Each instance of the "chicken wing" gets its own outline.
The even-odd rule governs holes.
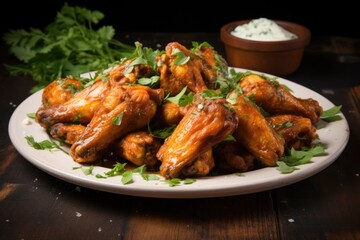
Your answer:
[[[226,99],[219,99],[217,100],[204,100],[193,104],[186,113],[171,135],[166,140],[160,149],[157,154],[158,159],[162,161],[160,168],[160,174],[167,179],[179,176],[183,168],[192,164],[196,158],[224,139],[233,132],[237,125],[237,117],[235,112],[226,106]]]
[[[219,78],[224,78],[228,73],[228,67],[227,63],[223,57],[215,50],[211,47],[205,47],[203,46],[195,50],[195,54],[201,55],[200,56],[203,61],[202,68],[202,75],[204,79],[204,81],[208,88],[212,89],[216,89],[215,82]]]
[[[42,127],[47,128],[51,126],[56,123],[77,123],[86,124],[90,122],[97,108],[102,100],[106,95],[110,89],[110,85],[109,81],[104,82],[99,79],[92,85],[77,93],[71,98],[63,104],[52,107],[45,108],[43,107],[39,108],[36,114],[36,120]]]
[[[176,42],[171,42],[166,47],[166,55],[161,57],[161,63],[159,68],[160,76],[160,87],[170,92],[170,95],[173,96],[177,94],[186,86],[187,86],[189,90],[193,92],[198,93],[207,88],[202,75],[202,71],[203,63],[200,57],[199,57],[182,45]],[[179,63],[177,60],[179,56],[183,56],[183,59],[188,58],[188,60],[184,62]]]
[[[108,94],[103,100],[94,115],[91,121],[87,126],[83,134],[70,148],[70,154],[74,160],[81,163],[85,163],[97,161],[101,155],[103,150],[107,149],[111,142],[120,137],[132,131],[137,130],[147,125],[155,114],[158,104],[160,104],[164,96],[164,92],[162,89],[154,90],[150,88],[142,86],[129,86],[119,84],[112,87]]]
[[[317,123],[319,119],[322,112],[322,108],[316,100],[310,99],[301,99],[294,96],[283,86],[278,84],[273,84],[260,76],[258,75],[252,74],[245,77],[241,80],[240,85],[243,91],[245,96],[249,97],[251,96],[255,102],[266,110],[270,113],[275,114],[290,114],[297,115],[309,118],[313,123]]]
[[[254,163],[255,157],[246,150],[242,145],[237,142],[229,141],[225,141],[217,145],[214,149],[214,157],[215,155],[217,169],[218,169],[222,172],[230,173],[237,172],[244,172],[249,171],[254,169]]]
[[[278,159],[283,155],[284,151],[284,139],[273,130],[268,123],[257,107],[251,102],[242,95],[237,96],[237,103],[233,106],[236,110],[239,121],[236,129],[233,135],[236,140],[240,143],[253,155],[262,162],[265,166],[275,166]]]
[[[293,115],[277,115],[279,116],[274,116],[266,118],[266,119],[274,129],[278,133],[285,139],[285,146],[299,150],[304,146],[309,147],[311,146],[314,140],[318,138],[318,136],[316,132],[316,128],[311,123],[310,119],[299,116]]]
[[[156,154],[163,143],[160,140],[155,138],[148,133],[144,131],[138,131],[134,132],[128,134],[120,140],[116,140],[113,145],[114,152],[121,157],[131,162],[137,166],[145,165],[152,167],[161,162],[156,158]]]
[[[55,80],[45,87],[42,94],[42,104],[44,108],[50,107],[57,106],[64,103],[70,99],[71,98],[72,98],[75,93],[83,89],[83,84],[79,81],[75,79],[69,78],[63,78]]]

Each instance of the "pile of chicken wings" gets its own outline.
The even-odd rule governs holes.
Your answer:
[[[322,112],[322,107],[314,99],[301,99],[296,97],[285,87],[274,80],[258,74],[249,73],[237,75],[229,71],[226,61],[208,44],[198,44],[190,49],[177,42],[170,42],[163,51],[153,51],[144,48],[131,58],[126,59],[103,71],[85,85],[82,81],[69,77],[55,80],[44,89],[42,97],[42,104],[36,113],[36,120],[54,139],[62,139],[70,148],[70,154],[74,161],[83,164],[97,164],[110,155],[122,161],[158,170],[161,176],[167,179],[178,177],[199,177],[206,176],[214,170],[225,173],[250,171],[260,166],[275,166],[277,161],[283,156],[286,148],[300,149],[305,146],[311,146],[318,137],[315,126]],[[164,137],[158,137],[154,132],[154,128],[172,130]],[[191,100],[178,102],[169,100],[186,98]]]

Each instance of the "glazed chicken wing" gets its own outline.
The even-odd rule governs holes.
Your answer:
[[[110,88],[109,82],[104,82],[99,79],[91,86],[77,93],[71,98],[63,104],[52,107],[45,108],[43,107],[39,108],[36,114],[36,120],[42,127],[47,128],[51,126],[56,123],[71,123],[76,122],[86,124],[90,122],[97,108],[102,100],[108,92]]]
[[[169,91],[172,97],[177,94],[186,86],[187,86],[189,90],[193,92],[198,93],[207,88],[202,75],[202,71],[203,63],[200,57],[199,57],[193,53],[185,47],[180,44],[176,42],[171,42],[166,47],[166,55],[161,57],[161,64],[159,68],[160,76],[160,84],[161,88]],[[179,55],[182,55],[190,59],[186,62],[178,63],[177,60]]]
[[[310,119],[299,116],[293,115],[279,115],[277,116],[272,116],[265,119],[269,122],[276,132],[280,134],[285,140],[285,146],[299,150],[304,146],[310,147],[313,141],[319,137],[316,132],[316,128],[311,123]]]
[[[128,134],[123,138],[114,142],[113,147],[115,153],[120,156],[138,166],[144,165],[153,167],[160,161],[156,158],[156,154],[162,144],[160,140],[155,138],[148,133],[144,131],[133,132]]]
[[[110,91],[100,104],[91,121],[87,126],[81,137],[71,146],[70,153],[74,160],[81,163],[87,163],[97,161],[101,155],[102,151],[106,149],[114,140],[132,131],[137,130],[147,125],[155,114],[158,105],[162,100],[164,96],[164,92],[162,89],[154,90],[150,88],[142,86],[128,86],[119,84],[112,86]]]
[[[237,142],[229,141],[225,141],[217,145],[214,149],[214,155],[216,159],[216,165],[219,170],[223,172],[229,173],[236,172],[244,172],[252,170],[254,167],[254,163],[255,157],[246,150],[242,145]]]
[[[267,112],[274,114],[290,114],[297,115],[309,118],[313,122],[311,123],[316,123],[319,119],[322,112],[322,108],[316,100],[310,99],[303,99],[297,98],[290,93],[285,87],[278,84],[273,84],[258,75],[252,74],[245,77],[241,80],[240,85],[243,91],[245,96],[249,97],[251,96],[257,104],[264,108]]]
[[[237,103],[233,106],[236,110],[239,122],[235,131],[233,135],[236,140],[240,143],[253,155],[262,162],[265,166],[275,166],[278,159],[283,155],[284,151],[284,139],[273,130],[268,123],[257,107],[242,95],[237,96]]]
[[[40,125],[45,128],[48,128],[52,125],[59,122],[66,123],[79,122],[77,123],[85,124],[89,123],[103,98],[107,95],[110,89],[114,85],[121,85],[129,83],[131,84],[136,82],[139,77],[148,77],[152,72],[151,66],[142,64],[131,66],[133,59],[132,60],[128,60],[121,64],[115,66],[107,71],[107,79],[103,79],[99,77],[95,80],[94,84],[77,93],[67,101],[62,101],[61,104],[56,104],[52,103],[52,107],[42,107],[37,111],[36,118]],[[61,93],[65,91],[60,91],[55,82],[45,89],[45,97],[43,94],[43,102],[50,103],[48,101],[60,103],[54,95]],[[68,86],[74,83],[68,81],[64,83]],[[130,69],[129,73],[124,74],[129,67]]]
[[[83,88],[83,84],[79,81],[75,79],[69,78],[63,78],[55,80],[45,87],[42,94],[42,104],[45,108],[50,107],[57,106],[64,103],[74,96],[74,94],[79,91]]]
[[[202,61],[203,59],[202,70],[202,75],[204,79],[204,81],[208,88],[213,89],[215,89],[215,81],[219,78],[224,78],[228,73],[228,67],[227,63],[223,57],[215,50],[211,47],[204,47],[204,46],[199,48],[194,52],[201,56]]]
[[[183,168],[192,164],[196,158],[224,139],[233,132],[237,125],[237,120],[236,113],[227,107],[226,106],[226,99],[220,99],[216,100],[206,100],[195,103],[191,106],[173,132],[166,140],[157,154],[158,159],[162,161],[160,168],[160,174],[167,179],[179,176]]]

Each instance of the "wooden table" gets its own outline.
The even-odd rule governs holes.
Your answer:
[[[286,78],[318,92],[337,105],[343,105],[342,111],[346,117],[350,126],[350,139],[344,151],[334,163],[316,175],[285,187],[251,194],[227,197],[195,199],[170,199],[135,197],[98,191],[78,186],[51,176],[35,167],[19,154],[8,137],[8,122],[16,106],[30,95],[29,90],[34,84],[29,77],[12,77],[4,70],[3,63],[13,63],[14,59],[8,54],[4,45],[0,47],[1,67],[0,77],[2,85],[0,89],[1,106],[0,171],[0,239],[10,240],[15,239],[97,239],[203,239],[360,239],[360,159],[359,155],[360,122],[358,89],[354,87],[360,84],[360,57],[359,40],[331,37],[314,37],[311,44],[307,49],[301,66],[298,71]],[[220,53],[224,54],[218,33],[189,33],[185,34],[147,33],[129,33],[118,37],[129,44],[138,39],[145,46],[163,48],[169,41],[176,41],[188,45],[193,41],[209,41]]]

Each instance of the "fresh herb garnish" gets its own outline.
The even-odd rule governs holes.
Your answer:
[[[34,136],[25,136],[25,138],[27,141],[28,145],[34,148],[34,149],[41,150],[50,150],[57,149],[62,151],[67,154],[68,154],[65,150],[61,148],[58,144],[52,141],[48,140],[44,140],[40,142],[35,141],[33,137]]]
[[[151,135],[157,138],[164,139],[165,139],[171,135],[175,129],[176,127],[176,125],[172,125],[164,128],[154,130],[150,129],[150,126],[148,126],[148,130]]]
[[[42,30],[33,28],[28,31],[23,29],[17,30],[13,30],[4,34],[3,38],[10,47],[10,52],[16,56],[22,63],[17,65],[5,65],[12,75],[30,75],[36,83],[31,92],[34,92],[49,84],[53,80],[70,75],[78,76],[82,73],[105,68],[108,64],[120,59],[131,55],[135,48],[112,38],[116,35],[113,26],[105,26],[95,29],[94,25],[98,24],[104,17],[104,14],[99,11],[92,11],[88,9],[80,7],[72,7],[65,3],[53,22],[49,24]]]
[[[162,181],[166,183],[171,187],[177,186],[182,184],[180,183],[187,184],[191,184],[197,181],[195,180],[197,179],[193,179],[187,178],[183,180],[179,178],[173,178],[171,179],[167,179]]]
[[[119,113],[116,117],[115,116],[112,120],[112,124],[116,126],[120,126],[122,122],[122,117],[123,119],[124,112]]]
[[[319,117],[323,120],[327,122],[331,122],[341,120],[342,118],[339,114],[342,107],[342,105],[338,105],[340,106],[335,106],[327,110],[323,111],[322,115]]]
[[[146,171],[146,166],[144,165],[141,166],[132,170],[126,170],[125,165],[126,167],[126,163],[116,163],[110,171],[106,172],[103,174],[99,174],[99,173],[94,176],[97,178],[106,178],[110,177],[121,176],[121,181],[124,185],[134,183],[133,174],[136,173],[140,174],[143,179],[147,181],[154,180],[158,180],[161,178],[160,177],[154,174],[147,174]],[[91,166],[88,168],[81,166],[77,167],[73,167],[73,170],[81,169],[84,174],[87,175],[93,175],[94,166]]]
[[[310,163],[312,158],[316,156],[324,155],[325,153],[325,148],[323,145],[319,144],[311,148],[305,148],[302,150],[296,150],[292,148],[289,152],[289,153],[284,156],[278,161],[277,162],[277,166],[278,164],[277,170],[281,172],[282,173],[290,173],[298,169],[296,166],[304,164]]]
[[[149,78],[144,78],[146,77],[140,78],[138,79],[138,83],[141,85],[148,86],[152,88],[154,88],[158,86],[159,84],[160,76],[152,76]]]
[[[185,86],[180,93],[179,93],[175,96],[171,97],[167,97],[163,100],[166,101],[172,102],[180,106],[186,106],[188,104],[192,103],[194,99],[194,94],[191,92],[187,94],[185,94],[187,89],[187,87]]]
[[[36,115],[36,113],[28,113],[27,116],[32,119],[35,119]]]
[[[172,51],[171,55],[176,55],[176,58],[174,60],[174,64],[177,65],[181,65],[185,64],[190,60],[190,56],[186,56],[184,52],[183,52],[177,48],[174,48]]]

